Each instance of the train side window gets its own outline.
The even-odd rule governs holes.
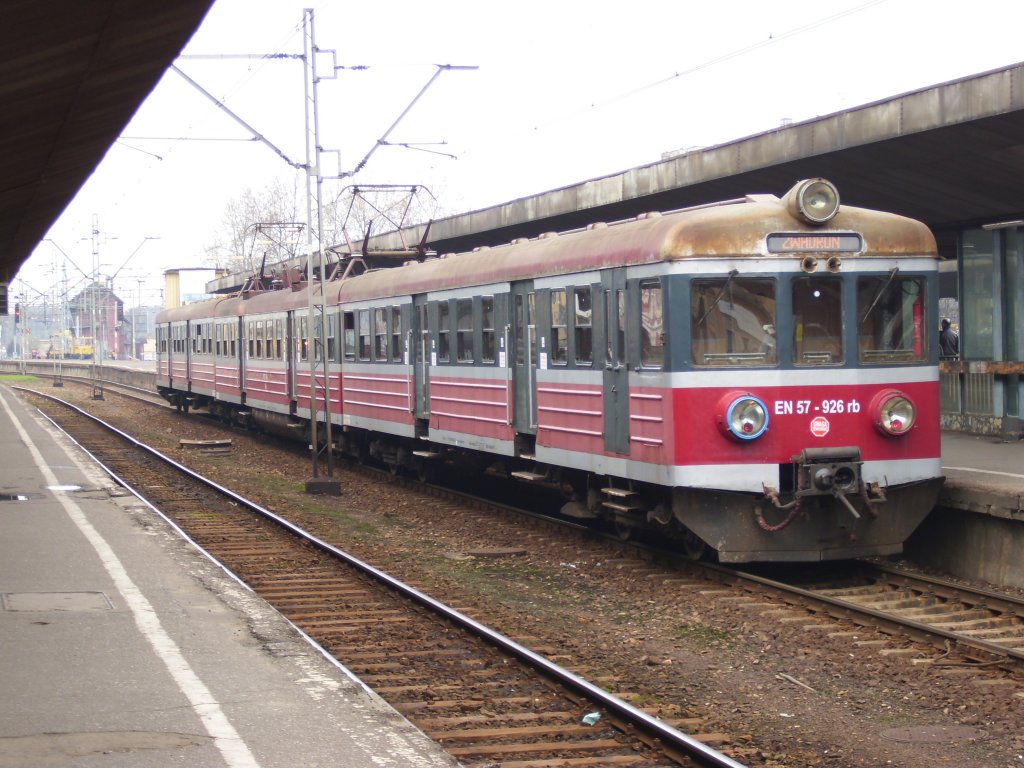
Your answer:
[[[237,326],[233,324],[230,327],[230,352],[232,357],[237,357],[238,352],[237,347]]]
[[[402,338],[401,315],[401,307],[397,306],[391,306],[391,357],[392,361],[402,361]]]
[[[248,328],[247,332],[248,338],[248,356],[250,359],[254,357],[255,351],[255,322],[251,321],[247,324]]]
[[[456,303],[456,329],[457,333],[456,344],[456,355],[459,362],[474,362],[472,299],[458,299]]]
[[[276,346],[276,358],[280,360],[284,360],[284,321],[281,319],[275,320],[276,336],[275,342]]]
[[[574,317],[575,365],[591,365],[593,358],[593,319],[592,296],[591,287],[578,287],[574,289]]]
[[[265,329],[264,325],[264,321],[261,320],[256,322],[255,343],[255,358],[263,358],[264,354],[263,349]]]
[[[356,357],[356,338],[355,313],[351,311],[347,311],[343,313],[343,351],[344,359],[350,361],[354,361]]]
[[[776,285],[772,278],[739,278],[734,271],[726,277],[694,280],[691,285],[691,346],[694,365],[699,367],[714,366],[743,366],[750,367],[777,364],[776,323]]]
[[[358,356],[360,360],[366,361],[370,359],[371,348],[370,329],[370,310],[360,310],[358,313],[358,339],[359,343],[358,350]]]
[[[387,344],[388,334],[386,310],[382,308],[373,309],[374,317],[374,358],[379,361],[387,361]]]
[[[664,312],[661,286],[658,281],[640,283],[640,314],[640,338],[641,346],[640,363],[643,368],[656,369],[662,368],[664,364]]]
[[[449,340],[450,332],[449,301],[439,301],[438,306],[438,358],[439,362],[448,362],[450,359],[450,349]]]
[[[330,362],[336,362],[338,353],[337,334],[337,315],[331,314],[329,315],[325,314],[323,319],[326,329],[327,340],[326,343],[326,359]]]
[[[836,277],[801,277],[793,280],[792,290],[793,342],[793,363],[798,366],[827,365],[841,364],[844,360],[842,310],[842,282]]]
[[[494,296],[483,296],[481,300],[481,309],[482,343],[481,358],[484,363],[493,363],[495,360],[495,327]]]
[[[299,329],[298,333],[299,339],[299,357],[300,361],[308,361],[309,342],[308,327],[308,316],[304,315],[299,318]]]
[[[858,344],[860,362],[869,364],[880,363],[913,363],[926,361],[929,356],[925,329],[931,325],[925,321],[925,292],[924,279],[920,277],[899,277],[894,269],[887,275],[863,276],[858,279],[857,290]]]
[[[567,349],[568,345],[567,328],[567,302],[565,289],[552,289],[550,293],[551,316],[550,349],[551,363],[555,365],[565,365],[567,361]]]

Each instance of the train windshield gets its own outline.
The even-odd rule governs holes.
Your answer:
[[[835,277],[808,277],[794,279],[792,286],[793,326],[793,363],[798,366],[833,365],[844,363],[842,311],[842,281]]]
[[[859,277],[857,286],[858,336],[859,357],[860,363],[913,363],[927,360],[928,354],[925,332],[925,302],[924,279],[920,277],[901,277],[895,268],[887,275]]]
[[[777,364],[776,323],[776,282],[771,278],[740,278],[733,272],[728,277],[694,280],[691,287],[691,346],[694,366],[764,366]]]

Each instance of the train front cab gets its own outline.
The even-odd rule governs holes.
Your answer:
[[[937,312],[937,273],[934,259],[834,259],[807,257],[780,262],[777,273],[746,271],[714,276],[673,277],[676,306],[689,306],[689,313],[673,322],[673,356],[683,362],[673,390],[677,439],[673,516],[717,551],[722,561],[821,560],[896,553],[934,505],[941,484],[937,350],[933,337]]]

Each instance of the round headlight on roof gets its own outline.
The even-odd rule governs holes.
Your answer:
[[[835,186],[825,179],[817,178],[798,182],[787,194],[784,201],[791,214],[800,218],[813,225],[822,224],[832,219],[838,212],[840,205],[839,195]]]

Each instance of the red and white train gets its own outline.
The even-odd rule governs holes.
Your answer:
[[[677,538],[691,554],[712,549],[722,561],[809,561],[895,553],[933,506],[941,484],[937,331],[937,253],[934,238],[924,224],[892,214],[844,206],[831,182],[811,178],[784,196],[760,195],[618,222],[375,270],[324,283],[324,343],[311,344],[309,300],[305,282],[165,310],[158,318],[158,390],[181,408],[205,408],[226,419],[309,438],[311,413],[330,414],[336,450],[427,473],[433,463],[458,458],[529,481],[555,484],[566,496],[566,514],[612,521],[623,533],[640,527]],[[310,408],[311,348],[322,349],[331,407]]]

